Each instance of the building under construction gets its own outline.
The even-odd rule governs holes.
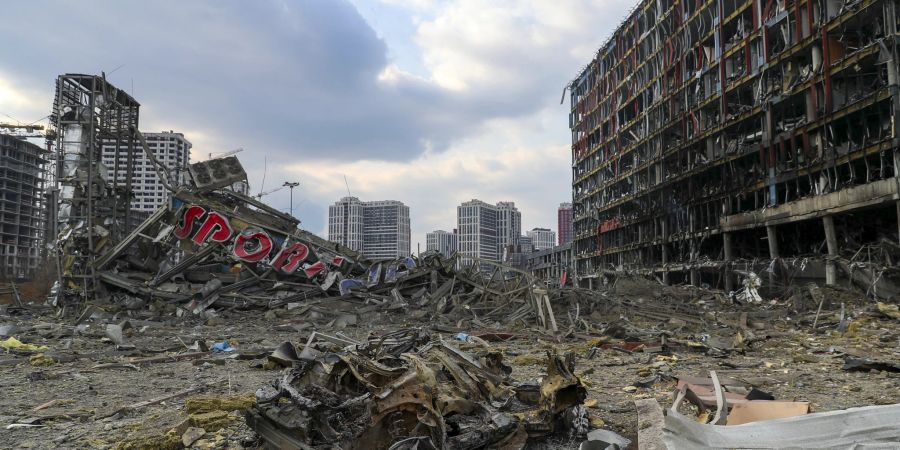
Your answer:
[[[593,276],[628,270],[653,274],[668,283],[706,284],[731,289],[738,280],[746,281],[752,271],[771,281],[769,287],[802,279],[860,283],[889,295],[897,259],[900,101],[898,93],[898,27],[900,8],[897,0],[642,0],[570,85],[576,268],[584,286]]]
[[[0,134],[0,279],[15,280],[31,278],[40,264],[43,246],[45,207],[44,188],[46,166],[49,152],[41,147],[9,134]]]

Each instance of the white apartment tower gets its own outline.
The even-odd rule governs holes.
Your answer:
[[[392,259],[410,255],[410,226],[409,207],[398,201],[389,200],[385,201],[363,202],[363,254],[372,259]]]
[[[544,228],[535,228],[525,233],[531,238],[533,246],[536,251],[553,248],[556,244],[556,233],[550,229]]]
[[[498,250],[498,254],[502,255],[505,248],[510,245],[516,245],[518,239],[521,234],[521,213],[515,206],[515,202],[498,202],[496,206],[497,210]]]
[[[363,202],[355,197],[345,197],[329,207],[328,232],[328,239],[363,253],[367,257],[374,260],[403,257],[410,255],[410,227],[409,208],[401,202],[391,200],[383,201]]]
[[[462,203],[457,209],[457,227],[459,234],[459,252],[461,256],[470,256],[492,261],[499,261],[501,255],[498,243],[498,207],[479,200],[475,199]]]
[[[444,256],[447,257],[458,251],[459,245],[459,236],[455,231],[451,233],[443,230],[436,230],[426,234],[426,251],[436,250]]]
[[[363,202],[355,197],[345,197],[340,200],[329,207],[328,230],[328,240],[338,243],[356,251],[362,251],[362,234],[363,230],[362,223],[363,218],[362,211]]]
[[[133,170],[131,178],[131,189],[135,196],[131,204],[132,210],[148,215],[159,208],[168,199],[169,193],[160,181],[156,169],[141,147],[137,145],[133,148],[132,162]],[[171,130],[167,132],[153,133],[143,133],[149,149],[160,163],[165,166],[179,184],[186,183],[192,143],[182,134]],[[106,167],[108,180],[112,185],[123,186],[127,184],[128,149],[119,147],[113,141],[105,141],[102,148],[102,163]]]

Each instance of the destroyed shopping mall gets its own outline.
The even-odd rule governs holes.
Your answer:
[[[173,168],[160,159],[139,129],[140,102],[101,75],[65,74],[57,77],[45,148],[2,137],[0,232],[12,235],[11,217],[24,224],[25,244],[44,241],[45,255],[25,253],[4,260],[4,279],[21,281],[20,271],[36,271],[31,281],[0,283],[0,422],[4,448],[172,449],[187,448],[378,449],[495,449],[900,448],[900,36],[899,0],[642,0],[568,86],[571,104],[574,240],[563,249],[575,261],[560,274],[549,249],[545,268],[561,281],[548,284],[541,274],[487,259],[433,251],[392,259],[375,259],[306,231],[297,219],[246,193],[247,171],[234,154]],[[165,203],[154,211],[134,209],[140,166],[165,188]]]

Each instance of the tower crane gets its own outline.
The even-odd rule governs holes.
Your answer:
[[[0,131],[7,130],[22,130],[15,133],[14,136],[22,138],[42,138],[47,137],[48,134],[52,134],[50,130],[42,131],[46,129],[43,125],[35,124],[30,124],[26,125],[6,123],[0,123]]]

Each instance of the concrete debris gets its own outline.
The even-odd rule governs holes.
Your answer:
[[[494,262],[475,259],[446,258],[435,252],[388,261],[369,261],[365,256],[300,229],[296,220],[251,198],[222,187],[223,183],[207,184],[196,180],[173,191],[172,200],[117,243],[97,250],[93,268],[96,279],[93,295],[81,317],[90,317],[97,312],[95,307],[106,305],[131,312],[134,317],[162,302],[162,309],[172,311],[179,317],[197,316],[215,320],[215,310],[226,308],[269,310],[286,305],[291,309],[334,301],[358,305],[359,311],[339,313],[331,324],[337,329],[357,325],[358,313],[377,311],[420,311],[414,314],[453,317],[479,326],[498,321],[507,324],[535,321],[549,333],[558,333],[561,324],[551,303],[561,295],[557,290],[549,292],[529,274]],[[72,279],[65,284],[74,295],[84,291],[81,281]],[[124,341],[113,324],[107,327],[109,338],[119,345]],[[240,163],[233,157],[226,162],[233,172],[243,173]],[[57,296],[53,299],[58,307],[74,306]],[[192,174],[208,170],[192,167]],[[77,245],[66,238],[66,246]],[[570,329],[578,324],[569,321]]]
[[[0,340],[5,346],[0,364],[7,374],[3,410],[20,412],[2,416],[13,446],[35,446],[48,426],[60,433],[58,446],[139,448],[147,442],[174,449],[193,439],[195,448],[439,448],[626,448],[611,432],[644,448],[668,449],[666,439],[689,442],[710,437],[673,435],[697,430],[669,427],[668,408],[678,400],[678,412],[701,427],[734,429],[882,403],[900,403],[892,361],[896,361],[896,319],[882,313],[864,293],[843,288],[802,286],[789,297],[751,303],[737,303],[724,292],[688,286],[667,286],[639,277],[621,277],[599,291],[532,287],[526,277],[495,274],[492,281],[482,269],[458,268],[454,260],[427,254],[406,262],[395,281],[384,284],[385,269],[377,283],[362,257],[350,273],[359,284],[342,296],[339,286],[287,301],[293,281],[282,274],[259,290],[235,290],[252,301],[221,304],[222,292],[239,280],[192,275],[171,278],[166,292],[177,292],[183,284],[197,290],[179,300],[127,294],[87,307],[77,320],[58,315],[58,308],[33,306],[8,310],[0,322],[15,328],[15,338]],[[217,294],[220,298],[195,315],[187,306]],[[147,306],[131,310],[115,298],[142,298]],[[123,342],[117,344],[107,333],[120,330]],[[122,262],[111,261],[111,267],[129,267],[131,255]]]

